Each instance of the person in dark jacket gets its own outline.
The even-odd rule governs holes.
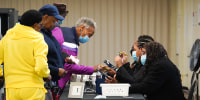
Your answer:
[[[167,55],[167,53],[163,46],[159,43],[155,42],[148,42],[150,43],[142,44],[138,44],[139,49],[142,46],[140,45],[144,45],[144,48],[141,48],[142,50],[141,62],[145,69],[144,70],[140,72],[142,76],[143,77],[137,77],[133,78],[130,74],[128,74],[126,70],[121,70],[120,73],[121,75],[119,76],[123,77],[123,81],[126,83],[130,83],[131,85],[131,87],[129,89],[130,93],[139,93],[146,94],[148,99],[149,100],[185,100],[182,89],[181,78],[180,73],[176,66],[171,62]],[[119,67],[123,67],[126,65],[121,65],[123,66],[117,66]],[[119,80],[117,75],[115,79]]]
[[[39,12],[42,13],[43,17],[42,22],[41,21],[42,25],[41,33],[43,33],[44,37],[45,40],[48,45],[49,48],[47,57],[48,59],[48,63],[50,70],[50,72],[52,76],[52,81],[57,81],[62,77],[65,72],[64,67],[64,62],[61,51],[61,48],[58,42],[54,37],[51,32],[51,30],[54,26],[57,21],[57,20],[61,20],[65,19],[61,16],[60,16],[56,7],[52,5],[46,5],[41,8],[40,8]]]
[[[46,44],[47,42],[48,48],[48,55],[47,55],[49,70],[50,68],[50,73],[52,77],[52,80],[51,80],[54,84],[55,86],[58,85],[58,80],[62,77],[67,73],[64,68],[64,60],[62,55],[61,48],[58,42],[52,34],[51,30],[54,28],[55,24],[58,20],[62,20],[65,19],[61,16],[60,16],[58,11],[56,7],[52,5],[44,5],[43,7],[39,9],[39,12],[43,15],[42,20],[42,26],[41,33],[43,33]],[[50,98],[52,98],[51,96]]]

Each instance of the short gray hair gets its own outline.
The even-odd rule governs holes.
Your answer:
[[[79,26],[83,25],[87,28],[92,27],[95,29],[96,29],[96,23],[92,18],[82,17],[79,19],[78,20],[76,23],[75,27],[79,27]]]

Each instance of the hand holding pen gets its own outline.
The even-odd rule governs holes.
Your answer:
[[[119,58],[120,56],[122,60],[122,64],[128,63],[127,62],[127,58],[128,54],[124,51],[120,52],[119,53]]]

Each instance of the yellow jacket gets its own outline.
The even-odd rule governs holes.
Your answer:
[[[36,31],[31,27],[25,26],[17,23],[12,29],[8,30],[6,34],[2,39],[0,42],[0,63],[1,65],[4,61],[4,73],[6,88],[14,88],[33,87],[44,88],[44,84],[43,77],[47,77],[50,73],[50,70],[48,69],[47,58],[46,58],[48,51],[48,47],[46,43],[42,34]],[[2,69],[0,70],[1,74],[0,74],[2,77]]]

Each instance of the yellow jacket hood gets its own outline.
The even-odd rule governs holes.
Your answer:
[[[42,34],[36,31],[31,27],[22,25],[18,23],[16,23],[16,25],[12,28],[8,30],[6,34],[8,34],[5,36],[11,37],[9,38],[14,39],[18,40],[16,39],[26,38],[30,38],[35,39],[33,38],[38,38],[38,34],[42,35]]]

